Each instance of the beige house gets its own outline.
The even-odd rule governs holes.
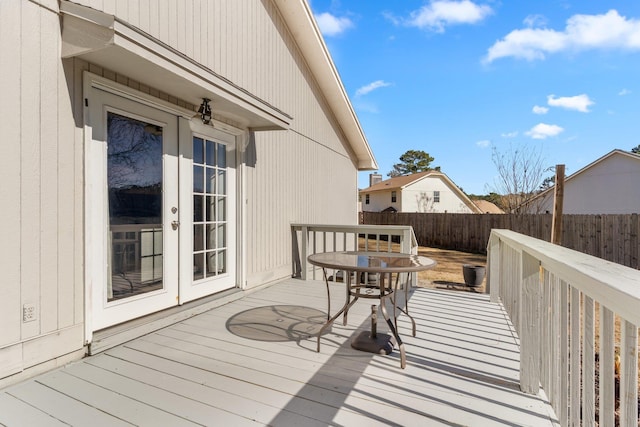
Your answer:
[[[491,202],[486,200],[482,200],[478,199],[480,200],[473,200],[473,203],[479,208],[482,213],[495,214],[504,214],[504,211],[498,207],[498,206]]]
[[[627,214],[640,213],[640,185],[640,155],[621,150],[615,149],[569,176],[565,180],[563,204],[563,214]],[[526,203],[530,213],[552,213],[554,201],[554,187],[551,187]]]
[[[125,341],[203,309],[220,296],[272,283],[291,276],[291,223],[357,224],[357,172],[378,168],[306,0],[134,1],[1,0],[0,5],[0,122],[1,234],[5,243],[0,246],[0,362],[0,386]]]
[[[378,182],[372,182],[368,188],[359,191],[362,211],[371,212],[392,211],[396,212],[473,213],[483,213],[480,209],[444,173],[434,170],[409,175],[396,177]],[[374,178],[380,175],[373,175]]]

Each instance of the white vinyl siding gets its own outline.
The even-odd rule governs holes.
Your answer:
[[[403,212],[437,212],[441,213],[445,212],[454,213],[474,213],[456,193],[446,184],[444,180],[437,176],[435,177],[427,177],[405,187],[402,191],[402,200]],[[436,193],[438,197],[437,202],[435,197]]]
[[[3,204],[0,214],[1,234],[5,243],[0,246],[0,267],[3,277],[0,293],[0,361],[0,378],[63,354],[82,349],[83,293],[83,230],[82,135],[73,123],[82,123],[82,103],[73,104],[77,87],[73,85],[75,72],[71,63],[60,61],[60,28],[56,2],[42,2],[47,8],[33,2],[18,0],[3,0],[0,4],[0,76],[0,89],[2,93],[0,131],[4,141],[0,146],[0,198]],[[22,312],[24,305],[34,307],[35,320],[23,323]]]
[[[640,212],[640,164],[640,160],[624,154],[616,153],[606,158],[565,182],[563,209],[563,213],[568,214],[630,214]],[[536,200],[531,204],[530,213],[553,213],[553,189],[541,200]]]

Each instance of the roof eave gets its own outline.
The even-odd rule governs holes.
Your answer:
[[[302,54],[309,66],[311,71],[324,94],[356,158],[356,164],[359,171],[378,170],[378,165],[344,87],[319,29],[307,2],[303,0],[274,0],[292,35],[301,49]]]

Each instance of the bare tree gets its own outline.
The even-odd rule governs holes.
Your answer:
[[[492,153],[492,160],[498,172],[493,184],[488,186],[490,191],[501,195],[502,207],[506,212],[519,214],[529,212],[538,213],[535,206],[528,206],[526,202],[537,194],[544,179],[544,175],[548,169],[545,165],[541,150],[538,146],[528,145],[520,145],[516,147],[510,145],[508,150],[500,153],[494,145]]]

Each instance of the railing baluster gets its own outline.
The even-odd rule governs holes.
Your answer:
[[[594,345],[594,302],[592,298],[583,294],[583,305],[584,309],[583,322],[583,336],[582,340],[583,344],[582,364],[583,382],[582,389],[583,393],[582,404],[582,425],[586,427],[595,426],[595,387],[594,362],[595,358]]]
[[[570,426],[577,427],[581,425],[581,391],[580,387],[581,381],[581,347],[580,324],[581,314],[580,293],[577,288],[571,286],[570,315],[571,332],[570,339],[570,409]]]
[[[539,269],[540,262],[529,254],[523,252],[521,261],[522,269],[522,296],[523,304],[520,319],[520,344],[521,348],[520,375],[520,386],[522,391],[529,394],[537,394],[539,390],[540,380],[540,277]]]
[[[621,346],[620,351],[621,365],[620,388],[620,426],[629,427],[637,427],[638,423],[638,369],[637,365],[638,361],[638,326],[630,322],[622,320],[621,323]]]
[[[614,427],[615,395],[614,387],[615,381],[614,374],[615,376],[614,355],[615,347],[614,316],[612,311],[600,303],[600,331],[599,360],[599,425],[602,427]]]
[[[569,295],[568,284],[560,279],[559,283],[560,299],[560,321],[559,325],[560,333],[560,341],[559,345],[560,355],[560,394],[558,404],[560,423],[563,427],[569,425],[569,393],[568,389],[569,385],[569,331]]]

